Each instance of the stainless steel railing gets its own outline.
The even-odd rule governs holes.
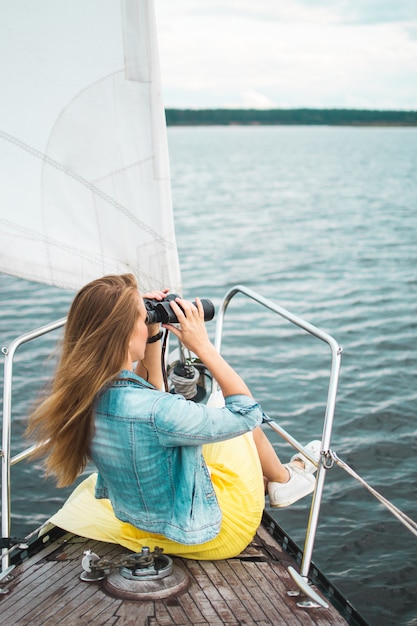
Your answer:
[[[12,341],[8,347],[3,347],[2,352],[4,358],[3,414],[1,461],[2,466],[1,481],[2,488],[1,507],[1,521],[2,537],[6,538],[10,537],[11,524],[10,473],[10,467],[28,457],[36,446],[31,446],[11,458],[12,401],[13,361],[16,351],[21,345],[64,326],[67,318],[64,318],[24,334]],[[2,569],[3,571],[9,566],[9,559],[10,549],[4,548],[2,551]]]
[[[374,496],[393,515],[411,532],[417,537],[417,523],[400,510],[372,487],[347,464],[339,458],[335,452],[331,450],[330,445],[335,409],[342,350],[333,337],[280,306],[261,296],[252,290],[241,285],[237,285],[230,289],[224,298],[217,316],[215,343],[216,347],[220,352],[225,313],[230,302],[237,294],[242,294],[275,313],[320,340],[328,344],[330,349],[331,365],[327,399],[321,442],[321,454],[318,462],[304,449],[302,445],[280,426],[270,418],[266,420],[271,428],[318,467],[315,488],[313,495],[307,527],[303,554],[299,574],[292,566],[288,568],[290,574],[303,594],[309,597],[311,601],[303,601],[298,604],[307,608],[319,605],[327,606],[326,602],[309,586],[308,579],[323,493],[326,471],[336,464],[354,478]],[[216,383],[213,379],[213,393],[216,389]]]
[[[330,347],[331,357],[331,368],[326,408],[321,443],[321,455],[318,463],[301,444],[275,422],[271,419],[266,420],[269,426],[281,436],[297,450],[301,452],[318,467],[316,481],[306,533],[303,555],[299,575],[293,568],[289,568],[290,574],[301,590],[312,598],[312,600],[323,606],[327,606],[317,594],[308,587],[307,583],[318,522],[327,466],[326,459],[330,454],[330,443],[335,409],[342,350],[333,337],[280,306],[261,296],[252,290],[241,285],[231,288],[225,296],[217,316],[215,343],[216,347],[220,352],[224,319],[227,308],[232,298],[238,294],[242,294],[324,342]],[[213,392],[216,387],[216,383],[213,379]]]

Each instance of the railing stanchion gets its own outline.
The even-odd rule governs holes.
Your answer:
[[[280,306],[261,296],[252,290],[241,285],[238,285],[229,290],[225,296],[217,316],[215,343],[216,348],[220,351],[223,328],[223,322],[226,310],[231,300],[236,294],[241,293],[274,312],[288,321],[328,344],[331,350],[332,361],[328,393],[322,436],[321,449],[324,453],[330,450],[330,443],[336,402],[336,398],[342,350],[333,337]],[[310,567],[322,498],[326,469],[321,458],[319,462],[315,489],[311,505],[301,566],[301,577],[307,579]],[[308,457],[308,453],[303,452],[303,446],[284,430],[271,420],[268,421],[269,425],[294,447]],[[217,384],[213,379],[213,392]]]
[[[66,318],[61,319],[24,334],[15,339],[8,347],[3,347],[2,352],[5,358],[4,363],[3,411],[2,438],[2,448],[1,452],[2,470],[1,482],[2,486],[1,511],[2,522],[1,520],[2,536],[5,539],[10,538],[11,523],[10,480],[10,469],[15,460],[11,458],[11,424],[12,416],[11,412],[12,396],[13,360],[15,353],[19,346],[59,328],[65,324]],[[2,548],[2,571],[5,571],[9,565],[9,550],[6,548]],[[33,446],[15,457],[21,460],[26,457]]]

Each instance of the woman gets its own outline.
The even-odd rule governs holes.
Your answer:
[[[64,506],[51,520],[56,525],[85,536],[119,543],[138,553],[144,544],[152,549],[157,545],[170,554],[199,559],[228,558],[241,552],[253,538],[259,524],[264,506],[265,479],[272,506],[286,506],[311,492],[314,487],[314,465],[296,454],[288,465],[282,464],[261,428],[262,410],[241,378],[215,349],[207,334],[201,302],[197,299],[195,304],[179,298],[170,303],[180,325],[163,325],[203,362],[215,378],[225,399],[224,407],[212,407],[198,404],[162,390],[160,324],[147,325],[147,312],[132,274],[102,277],[83,287],[73,301],[66,326],[61,357],[49,397],[39,406],[30,419],[28,433],[43,443],[40,453],[47,453],[46,469],[55,475],[59,486],[71,485],[91,459],[98,470],[77,487]],[[167,291],[146,294],[147,298],[163,299]],[[308,448],[311,453],[317,454],[316,442]]]

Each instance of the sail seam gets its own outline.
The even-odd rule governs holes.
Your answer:
[[[132,163],[128,167],[117,168],[107,173],[106,175],[95,178],[95,183],[91,183],[92,185],[108,180],[112,176],[116,175],[122,172],[128,171],[130,169],[142,164],[152,162],[153,158],[154,157],[150,156]]]
[[[107,255],[95,254],[91,252],[87,254],[82,250],[73,246],[60,242],[59,240],[53,239],[43,234],[6,219],[0,217],[0,224],[3,224],[19,232],[29,240],[34,241],[40,241],[44,243],[49,244],[62,250],[75,254],[80,257],[90,261],[98,265],[104,265],[109,264],[110,268],[113,260],[118,260]]]
[[[14,136],[9,134],[0,129],[0,137],[22,149],[55,168],[61,171],[89,189],[95,194],[121,212],[135,224],[141,228],[150,235],[157,241],[164,246],[168,248],[176,248],[174,243],[163,238],[150,227],[138,218],[128,209],[114,199],[92,183],[55,160]]]
[[[50,238],[44,235],[6,219],[0,218],[0,223],[18,231],[31,241],[40,241],[51,245],[89,261],[93,264],[109,272],[114,271],[114,267],[115,263],[121,267],[125,268],[126,263],[116,257],[111,257],[107,255],[102,255],[91,253],[87,254],[78,248],[64,244],[56,240]],[[19,274],[22,278],[26,278],[30,280],[37,279],[37,274],[20,270]],[[152,276],[142,270],[142,279],[153,280]],[[67,286],[73,288],[74,284],[68,282],[58,281],[61,286]],[[8,273],[6,265],[3,272]],[[78,283],[75,283],[75,287],[79,287]],[[12,268],[8,271],[13,274]],[[50,268],[51,275],[54,273]],[[55,281],[53,284],[57,284]]]

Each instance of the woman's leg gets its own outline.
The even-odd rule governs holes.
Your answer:
[[[265,490],[269,495],[270,505],[274,507],[284,507],[289,505],[312,492],[314,490],[315,480],[313,476],[314,468],[307,471],[304,462],[301,458],[293,458],[288,464],[283,465],[279,459],[272,445],[265,434],[262,428],[258,427],[253,432],[254,441],[257,449],[264,477],[264,482]],[[320,441],[314,441],[307,446],[314,456],[318,455],[320,448]]]
[[[269,440],[260,426],[253,430],[253,436],[260,460],[263,473],[268,482],[277,482],[284,483],[288,481],[290,476],[288,469],[282,464]],[[295,461],[297,463],[302,467],[304,466],[301,462]]]

